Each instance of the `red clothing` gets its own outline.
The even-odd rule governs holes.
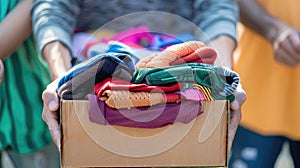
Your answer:
[[[146,84],[135,84],[122,80],[114,78],[107,78],[101,82],[97,83],[94,88],[94,90],[98,97],[101,97],[104,91],[107,90],[127,90],[135,92],[158,92],[165,93],[178,91],[182,89],[183,88],[183,84],[181,83],[177,83],[172,85],[166,86],[150,86]]]

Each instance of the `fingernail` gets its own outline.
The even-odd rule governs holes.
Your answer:
[[[55,100],[51,100],[49,104],[49,109],[54,111],[56,109],[57,105],[57,104]]]

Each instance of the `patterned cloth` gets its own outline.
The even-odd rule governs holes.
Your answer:
[[[234,98],[234,94],[239,83],[239,78],[238,74],[230,70],[223,67],[220,67],[208,64],[196,63],[187,63],[185,64],[180,64],[163,68],[141,68],[136,71],[133,75],[132,82],[137,84],[140,83],[145,83],[149,85],[168,85],[180,82],[196,83],[207,87],[211,89],[212,93],[212,97],[215,99],[227,99],[233,102]]]
[[[122,108],[126,108],[130,109],[132,107],[139,107],[150,106],[162,103],[166,101],[163,93],[159,93],[139,92],[131,92],[127,90],[105,90],[101,97],[99,97],[100,100],[105,102],[109,107],[114,108],[120,109]]]
[[[50,76],[45,63],[38,54],[32,36],[30,36],[21,44],[17,50],[4,61],[5,71],[3,83],[0,86],[0,149],[9,148],[15,152],[23,154],[30,153],[40,150],[52,141],[46,123],[41,119],[43,104],[41,97],[43,91],[48,83],[50,83]],[[4,19],[7,14],[12,11],[18,2],[17,0],[6,0],[1,1],[0,10],[0,23]]]
[[[87,60],[81,63],[76,65],[68,71],[66,75],[61,78],[59,82],[57,91],[59,96],[64,99],[84,99],[85,96],[90,93],[93,93],[95,83],[102,81],[110,77],[114,77],[122,79],[126,81],[130,81],[134,70],[134,65],[131,58],[127,54],[117,53],[107,53],[98,55]]]
[[[100,82],[98,82],[95,86],[94,90],[96,94],[100,97],[102,97],[101,96],[105,90],[128,90],[134,92],[140,92],[138,91],[145,92],[151,92],[168,93],[172,92],[179,91],[182,89],[183,89],[183,83],[175,83],[171,85],[163,86],[150,86],[144,83],[136,84],[126,81],[115,78],[108,78]]]

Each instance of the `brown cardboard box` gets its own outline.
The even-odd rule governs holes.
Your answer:
[[[201,102],[204,113],[200,115],[188,124],[177,123],[165,127],[153,129],[134,128],[118,126],[100,125],[90,122],[88,118],[88,101],[70,101],[63,100],[61,108],[62,139],[61,154],[61,162],[63,167],[141,167],[202,166],[227,166],[227,141],[229,116],[228,109],[228,101]]]

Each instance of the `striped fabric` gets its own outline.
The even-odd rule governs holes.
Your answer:
[[[204,96],[206,101],[212,101],[214,100],[211,94],[211,91],[208,87],[201,85],[194,83],[196,84],[192,84],[192,87],[196,89],[199,89]]]
[[[11,56],[4,61],[5,71],[4,80],[0,87],[0,149],[10,147],[15,153],[28,153],[36,151],[47,145],[51,140],[47,125],[43,121],[41,117],[43,102],[42,104],[41,96],[46,84],[50,82],[50,76],[45,64],[41,62],[41,58],[37,56],[36,48],[34,44],[33,37],[29,37]],[[0,7],[0,23],[4,18],[15,6],[19,2],[16,0],[2,0]]]
[[[237,73],[231,70],[224,67],[217,66],[209,64],[197,63],[188,63],[184,64],[180,64],[161,68],[141,68],[135,71],[133,75],[132,82],[136,84],[143,83],[150,85],[168,85],[173,84],[178,82],[191,83],[196,83],[207,87],[211,89],[212,97],[217,100],[222,100],[226,99],[232,101],[235,99],[234,94],[239,83],[239,77]]]

